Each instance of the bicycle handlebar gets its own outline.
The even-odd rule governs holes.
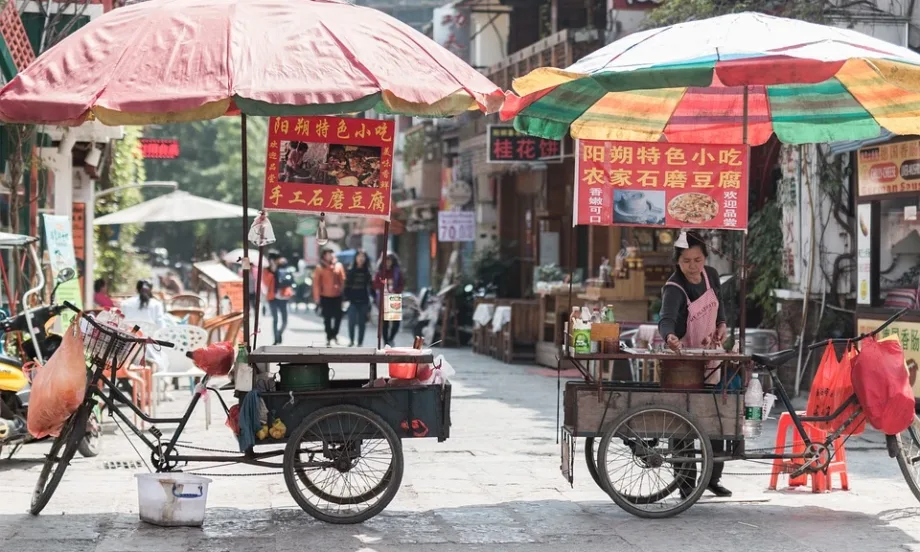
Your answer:
[[[85,316],[82,318],[98,330],[108,335],[113,335],[119,339],[133,343],[137,343],[154,344],[162,347],[171,348],[176,347],[173,343],[165,341],[161,341],[146,337],[129,334],[113,327],[108,327],[99,323],[91,316]],[[82,311],[70,302],[64,300],[63,306],[81,315]]]
[[[810,350],[816,349],[820,347],[825,346],[829,343],[853,343],[858,342],[865,338],[877,335],[883,330],[903,316],[910,308],[903,308],[897,312],[875,329],[873,331],[861,334],[854,338],[838,338],[826,340],[814,343],[806,347]]]

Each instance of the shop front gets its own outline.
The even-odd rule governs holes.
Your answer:
[[[920,397],[920,384],[917,380],[917,367],[920,362],[920,242],[920,221],[917,216],[920,203],[920,140],[912,136],[858,149],[857,157],[858,167],[856,180],[857,204],[855,222],[857,273],[857,298],[856,321],[859,332],[871,331],[899,309],[908,307],[911,311],[884,331],[882,335],[897,335],[901,342],[910,371],[915,396]]]

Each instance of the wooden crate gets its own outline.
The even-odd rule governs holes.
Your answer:
[[[691,414],[699,423],[701,432],[713,439],[737,440],[742,438],[743,394],[737,391],[724,394],[720,391],[704,390],[667,390],[645,385],[604,384],[599,397],[597,384],[570,381],[566,383],[564,398],[564,425],[573,428],[578,437],[599,437],[612,428],[614,423],[628,410],[639,405],[658,406],[669,406]],[[641,432],[644,427],[651,432],[663,430],[660,418],[656,421],[654,415],[636,419],[633,429]],[[672,423],[666,430],[679,433]]]

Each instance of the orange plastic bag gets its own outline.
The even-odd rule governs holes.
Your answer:
[[[43,367],[37,370],[33,380],[27,418],[27,427],[32,437],[58,436],[65,422],[84,400],[87,384],[87,370],[84,354],[83,337],[79,325],[80,318],[76,317],[69,328],[64,334],[61,345]]]
[[[856,348],[852,344],[848,344],[841,359],[837,359],[836,352],[832,344],[828,344],[826,348],[811,388],[806,411],[806,416],[830,416],[848,400],[855,393],[852,381],[852,364],[858,354]],[[848,407],[830,422],[817,422],[811,424],[817,428],[824,431],[834,431],[850,417],[857,408],[855,403]],[[866,424],[865,416],[861,416],[847,428],[846,434],[856,435],[863,432]]]

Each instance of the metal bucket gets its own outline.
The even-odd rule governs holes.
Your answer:
[[[659,376],[660,384],[663,389],[702,389],[704,386],[704,381],[706,366],[706,361],[686,360],[661,360],[660,365]]]

